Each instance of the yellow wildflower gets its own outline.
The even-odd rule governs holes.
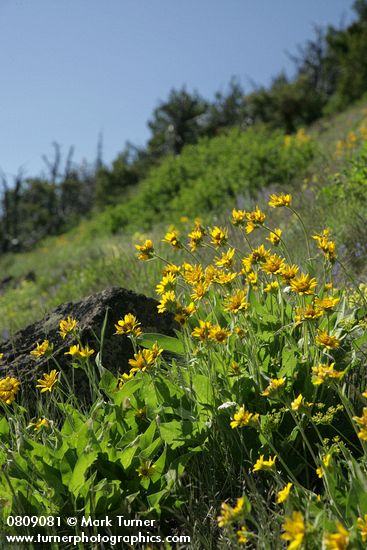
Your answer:
[[[134,359],[129,359],[128,363],[133,367],[141,371],[147,370],[145,369],[150,366],[154,363],[155,359],[153,355],[152,354],[151,350],[145,349],[134,354]]]
[[[255,290],[257,290],[257,286],[258,278],[257,273],[253,272],[248,273],[247,278],[248,281],[250,285],[254,287]]]
[[[242,514],[244,503],[244,498],[240,496],[237,500],[235,507],[231,507],[228,503],[224,502],[221,506],[221,515],[217,517],[218,527],[222,528],[226,526],[230,523],[238,518],[238,516]]]
[[[165,242],[169,244],[175,248],[178,249],[182,247],[182,245],[179,239],[179,234],[177,230],[173,229],[172,231],[168,231],[165,236],[162,240],[162,242]]]
[[[245,526],[241,526],[240,531],[239,529],[236,533],[237,537],[237,542],[240,544],[246,544],[246,543],[248,540],[248,532]]]
[[[329,468],[331,460],[331,454],[327,454],[322,456],[322,466],[317,468],[316,471],[317,474],[319,478],[322,478],[324,475],[324,470],[328,468]]]
[[[190,295],[192,300],[197,301],[201,300],[204,297],[208,290],[208,286],[207,284],[202,282],[198,282],[193,288],[193,291],[191,295]]]
[[[209,338],[209,333],[212,327],[211,323],[205,321],[199,320],[199,327],[196,327],[191,333],[194,338],[198,338],[200,340],[204,342],[205,341]]]
[[[29,427],[33,427],[34,431],[38,431],[43,427],[48,428],[50,424],[48,420],[45,418],[40,418],[35,422],[31,422],[29,426]]]
[[[187,263],[184,263],[182,267],[183,267],[184,272],[183,273],[183,277],[186,282],[191,285],[194,285],[202,281],[204,277],[204,272],[202,266],[199,264],[192,265]]]
[[[259,418],[259,414],[251,413],[247,411],[244,406],[241,406],[239,410],[235,413],[233,419],[230,423],[231,429],[237,428],[241,428],[250,425],[252,425],[257,422]]]
[[[165,266],[162,271],[162,276],[164,277],[169,274],[176,274],[180,272],[181,268],[182,267],[175,264],[170,263],[166,265]]]
[[[0,363],[3,361],[4,353],[0,353]]]
[[[260,458],[258,459],[253,467],[252,471],[255,472],[261,470],[272,470],[275,465],[276,457],[275,455],[272,459],[271,455],[268,460],[264,460],[264,455],[260,455]]]
[[[265,220],[266,217],[264,213],[256,206],[255,210],[246,214],[246,216],[248,220],[248,222],[246,226],[246,231],[248,234],[252,232],[255,228],[263,224]]]
[[[205,233],[202,229],[198,228],[197,228],[188,234],[189,240],[190,238],[189,244],[191,251],[194,252],[197,250],[198,246],[200,246],[202,242],[205,235]]]
[[[223,255],[219,258],[215,258],[215,264],[219,267],[223,267],[228,269],[232,267],[234,262],[233,258],[235,253],[235,249],[234,248],[230,248],[227,252],[221,254]]]
[[[165,292],[162,296],[161,300],[157,307],[159,313],[162,313],[166,311],[171,311],[176,309],[177,302],[176,297],[174,291],[170,290],[170,291]]]
[[[15,397],[18,392],[20,388],[21,384],[19,380],[10,376],[6,376],[8,377],[0,379],[0,400],[7,405],[10,405],[15,399]]]
[[[67,317],[69,318],[60,321],[59,327],[60,329],[59,333],[63,339],[69,334],[74,332],[76,328],[77,324],[77,321],[69,316]]]
[[[285,264],[284,264],[281,271],[281,275],[284,281],[288,282],[296,276],[299,270],[298,266],[294,264],[293,265]]]
[[[169,290],[174,290],[176,286],[176,276],[171,271],[164,276],[160,282],[156,287],[156,293],[160,295],[163,294]]]
[[[216,273],[213,279],[214,282],[221,285],[224,285],[232,283],[235,278],[237,277],[237,273],[235,272],[227,272],[219,271],[221,272]]]
[[[295,277],[290,280],[290,285],[292,291],[301,295],[308,295],[313,294],[314,290],[317,285],[317,282],[315,278],[311,278],[309,274],[305,274],[301,273],[298,277]],[[283,275],[284,278],[284,272]]]
[[[358,436],[361,440],[366,441],[367,441],[367,409],[365,406],[363,409],[363,415],[360,417],[355,416],[353,419],[360,427],[361,425],[361,430],[358,434]]]
[[[269,256],[263,264],[261,269],[265,272],[269,274],[273,274],[274,275],[279,274],[282,272],[284,265],[284,259],[279,256],[275,254]]]
[[[140,329],[141,324],[133,314],[129,313],[124,316],[124,318],[119,320],[115,326],[116,330],[115,334],[121,335],[124,334],[131,334],[136,337],[140,336],[142,333],[141,327]]]
[[[269,200],[270,198],[268,205],[274,208],[286,206],[287,207],[291,206],[292,200],[292,196],[289,194],[280,193],[282,194],[274,194],[270,195]]]
[[[322,310],[315,308],[312,304],[308,304],[306,307],[302,308],[297,308],[296,310],[295,321],[296,326],[304,321],[310,321],[315,320],[321,317],[323,314]]]
[[[140,252],[137,256],[139,260],[145,261],[152,258],[154,253],[154,249],[153,242],[149,239],[148,239],[141,245],[135,245],[135,248]]]
[[[346,550],[348,546],[349,542],[349,536],[348,532],[345,528],[341,523],[337,521],[336,523],[337,533],[326,533],[323,540],[326,549],[331,550]]]
[[[45,355],[48,355],[52,353],[54,347],[52,343],[51,345],[48,340],[44,340],[41,344],[37,343],[36,345],[37,347],[29,353],[34,357],[39,358]]]
[[[94,354],[94,350],[89,348],[88,344],[84,347],[83,347],[78,344],[70,346],[69,351],[64,353],[66,354],[65,355],[69,354],[70,355],[77,358],[86,358]]]
[[[335,336],[329,335],[326,331],[322,331],[320,330],[317,335],[316,338],[316,344],[317,344],[329,350],[338,348],[340,345],[340,340],[338,340]]]
[[[276,394],[279,390],[285,386],[286,382],[286,378],[284,376],[283,378],[277,379],[272,379],[270,383],[267,387],[262,393],[261,395],[264,396],[270,396]]]
[[[245,310],[250,306],[246,299],[246,294],[244,290],[239,290],[234,294],[227,297],[224,302],[224,310],[228,312],[237,313]]]
[[[211,242],[215,247],[216,248],[218,248],[226,243],[228,238],[228,234],[226,229],[221,228],[217,226],[210,230]]]
[[[270,242],[275,246],[276,246],[280,243],[281,239],[282,231],[280,228],[277,228],[271,231],[270,232],[269,237],[265,238]]]
[[[285,502],[288,498],[293,484],[289,482],[284,488],[277,493],[277,498],[276,500],[277,504],[280,504]]]
[[[54,369],[48,374],[46,373],[43,374],[43,378],[36,381],[40,383],[35,386],[40,389],[41,394],[42,393],[47,391],[51,392],[53,388],[53,387],[59,380],[58,376],[59,372]]]
[[[311,237],[318,242],[318,246],[324,253],[327,258],[332,262],[336,259],[336,246],[333,241],[329,240],[330,230],[325,228],[322,233]]]
[[[136,470],[137,474],[138,472],[139,477],[148,478],[152,477],[156,469],[155,465],[150,461],[146,461],[141,464]]]
[[[289,542],[288,550],[295,550],[301,547],[304,538],[305,532],[305,527],[303,515],[299,511],[294,511],[291,518],[285,518],[283,526],[284,532],[281,536],[282,539]]]
[[[212,326],[209,332],[209,339],[221,344],[225,344],[228,338],[231,334],[231,332],[223,328],[218,325],[214,325],[216,326]]]
[[[340,300],[340,298],[336,297],[329,297],[327,296],[323,298],[322,299],[318,298],[315,299],[315,303],[318,308],[326,310],[331,309],[332,309],[337,305]]]
[[[239,376],[241,373],[240,366],[236,361],[232,361],[232,362],[229,367],[230,372],[230,376]]]
[[[264,287],[264,292],[267,293],[275,292],[278,290],[279,286],[279,285],[278,281],[273,281]]]
[[[304,399],[301,393],[291,404],[291,409],[294,411],[298,411],[300,407],[304,404]]]
[[[366,515],[365,513],[364,518],[359,517],[357,520],[357,526],[361,533],[362,541],[365,542],[367,541],[367,513]]]
[[[245,221],[246,217],[246,212],[242,210],[238,210],[234,209],[232,211],[232,224],[235,225],[243,225]]]
[[[192,301],[188,306],[184,306],[178,305],[174,319],[181,325],[183,326],[186,322],[189,317],[196,312],[196,308],[194,303]]]
[[[330,379],[339,379],[345,374],[344,371],[335,371],[334,369],[335,363],[331,363],[330,365],[324,364],[320,364],[316,367],[312,367],[312,374],[313,372],[312,380],[313,385],[320,385],[326,381]]]

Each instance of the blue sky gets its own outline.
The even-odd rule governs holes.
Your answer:
[[[142,146],[149,136],[147,121],[159,101],[166,98],[170,89],[186,86],[189,91],[196,90],[209,100],[217,90],[224,91],[232,76],[236,76],[247,90],[251,91],[251,81],[267,85],[274,74],[285,68],[290,74],[292,67],[286,52],[295,52],[297,46],[313,36],[313,24],[339,25],[343,19],[347,22],[352,19],[351,0],[0,0],[0,169],[9,176],[16,173],[20,165],[28,176],[39,174],[45,166],[41,158],[42,154],[52,155],[51,142],[57,140],[65,153],[70,145],[75,145],[75,161],[95,159],[98,134],[103,133],[105,163],[112,162],[127,140]]]

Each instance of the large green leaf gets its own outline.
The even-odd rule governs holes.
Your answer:
[[[151,349],[155,342],[165,351],[166,351],[180,355],[184,355],[185,351],[182,341],[177,338],[156,333],[144,333],[139,339],[139,343],[145,347]]]

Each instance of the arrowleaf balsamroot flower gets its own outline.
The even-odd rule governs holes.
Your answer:
[[[237,499],[235,507],[230,506],[228,503],[224,502],[221,505],[221,515],[217,517],[218,527],[222,528],[234,521],[240,516],[243,511],[244,505],[244,496]]]
[[[151,461],[146,461],[142,464],[136,470],[140,478],[141,477],[146,478],[150,478],[155,472],[156,468],[154,464],[153,465]]]
[[[228,338],[231,334],[231,332],[225,329],[218,325],[217,325],[210,327],[209,334],[209,339],[218,343],[222,344],[226,343],[226,342]]]
[[[42,427],[48,428],[50,424],[48,420],[45,418],[40,418],[35,422],[31,422],[29,426],[29,427],[33,427],[34,431],[39,431]]]
[[[73,357],[79,358],[80,359],[84,359],[94,354],[95,353],[94,349],[90,349],[88,345],[87,344],[84,348],[78,344],[70,346],[69,352],[65,352],[65,355],[70,355]]]
[[[269,274],[273,274],[274,275],[282,273],[282,272],[284,265],[284,259],[279,256],[275,254],[269,256],[263,264],[261,268],[263,271]]]
[[[272,379],[270,383],[267,387],[262,393],[261,395],[264,396],[271,396],[279,392],[280,389],[284,388],[284,387],[286,383],[286,379],[284,376],[283,378],[277,379]]]
[[[43,378],[36,380],[40,383],[35,386],[40,389],[41,394],[42,393],[47,391],[51,392],[53,388],[53,387],[59,380],[58,376],[59,372],[54,369],[48,374],[46,373],[43,374]]]
[[[275,292],[278,290],[279,286],[279,285],[278,281],[272,281],[272,282],[265,286],[264,288],[264,292],[267,293]]]
[[[211,242],[215,247],[216,248],[218,248],[226,243],[228,238],[228,234],[227,229],[224,229],[217,226],[210,230]]]
[[[139,260],[144,261],[153,258],[154,251],[154,247],[153,242],[149,239],[148,239],[141,245],[135,245],[135,248],[140,252],[137,256]]]
[[[7,405],[10,405],[14,401],[17,394],[19,390],[21,385],[20,381],[16,378],[8,376],[8,377],[0,379],[0,400]]]
[[[322,316],[323,315],[323,311],[319,308],[315,308],[312,304],[309,304],[305,306],[307,307],[301,308],[297,308],[296,310],[295,321],[295,325],[297,325],[305,321],[311,321],[316,320]]]
[[[357,526],[361,533],[362,541],[365,542],[367,541],[367,514],[365,514],[363,518],[359,517],[357,520]]]
[[[249,303],[247,302],[246,295],[245,291],[239,290],[234,294],[227,297],[224,301],[224,310],[228,312],[237,313],[240,311],[244,311],[249,308]]]
[[[248,540],[248,532],[246,526],[242,525],[240,529],[236,532],[237,538],[237,542],[240,544],[246,544],[246,543]]]
[[[269,237],[265,238],[270,242],[275,246],[276,246],[280,243],[281,239],[282,231],[280,228],[277,228],[271,231],[270,232]]]
[[[234,209],[232,211],[232,221],[231,219],[232,224],[236,226],[240,226],[244,224],[246,219],[246,212],[242,210],[238,210]]]
[[[165,242],[177,249],[182,248],[182,245],[179,239],[179,234],[177,230],[173,229],[172,231],[168,231],[165,236],[162,240],[162,242]]]
[[[290,281],[291,290],[296,293],[300,295],[309,295],[313,294],[315,289],[317,285],[317,282],[315,278],[311,278],[309,274],[305,274],[301,273],[298,277],[293,277]],[[284,276],[284,272],[282,275]]]
[[[192,301],[188,306],[183,306],[179,304],[176,311],[174,319],[181,325],[184,326],[190,316],[194,314],[196,312],[196,308],[195,305]]]
[[[302,513],[298,511],[294,511],[291,518],[285,518],[283,526],[284,532],[281,536],[281,539],[289,542],[288,550],[296,550],[301,547],[304,538],[305,532],[305,526],[304,519]]]
[[[316,344],[329,350],[338,348],[340,345],[340,340],[338,340],[335,336],[329,335],[326,331],[322,331],[320,330],[317,335],[316,338]]]
[[[73,333],[75,330],[77,326],[77,321],[69,316],[67,317],[69,318],[60,321],[59,327],[60,329],[59,333],[63,340],[69,334]]]
[[[133,314],[129,313],[124,316],[124,318],[119,320],[116,325],[115,323],[116,333],[114,334],[130,334],[136,337],[140,336],[142,333],[141,327],[140,329],[141,324]]]
[[[336,525],[337,533],[326,533],[323,540],[326,549],[331,550],[346,550],[348,546],[349,542],[349,533],[341,523],[337,520]]]
[[[193,330],[191,334],[194,338],[198,338],[200,341],[204,342],[209,338],[209,334],[212,327],[211,323],[206,321],[200,320],[199,321],[199,327],[197,327]]]
[[[256,229],[256,227],[260,226],[264,223],[266,216],[260,209],[256,206],[255,210],[246,214],[247,219],[248,221],[246,225],[246,233],[249,234]]]
[[[276,501],[278,505],[279,504],[283,503],[288,499],[291,489],[293,485],[290,481],[284,488],[277,493],[277,497]]]
[[[162,312],[174,310],[176,309],[177,302],[176,297],[174,291],[170,290],[170,291],[165,292],[162,297],[160,302],[157,307],[159,313],[164,313]]]
[[[54,347],[52,343],[51,345],[48,340],[44,340],[41,344],[37,343],[35,349],[30,352],[30,354],[38,359],[39,358],[46,355],[50,355],[52,352]]]
[[[255,472],[261,470],[270,470],[274,468],[276,459],[278,457],[274,456],[272,459],[271,455],[268,460],[264,460],[264,455],[260,455],[260,457],[256,462],[253,467],[252,471]]]
[[[289,194],[280,193],[282,194],[274,194],[270,195],[268,205],[274,208],[280,207],[284,207],[284,206],[288,207],[291,205],[292,201],[292,196]]]
[[[188,234],[189,240],[190,238],[189,244],[190,250],[194,253],[197,249],[202,243],[205,233],[201,228],[197,228],[192,231],[192,232]]]
[[[299,270],[299,266],[295,265],[284,264],[281,273],[282,279],[287,282],[288,282],[296,276]]]
[[[215,258],[215,265],[219,267],[223,267],[228,269],[232,267],[234,262],[233,258],[235,253],[235,248],[230,248],[227,252],[223,253],[221,257],[219,258]]]
[[[317,386],[322,384],[330,379],[338,379],[342,377],[346,373],[343,371],[335,371],[334,369],[335,363],[331,363],[330,365],[326,364],[320,364],[316,367],[312,367],[312,383]]]
[[[232,429],[238,428],[242,428],[249,425],[255,425],[259,418],[259,414],[251,413],[246,410],[244,406],[241,406],[239,410],[235,413],[233,419],[230,423]]]
[[[336,297],[327,296],[323,298],[322,299],[318,298],[315,299],[315,304],[318,308],[326,310],[331,309],[332,309],[337,305],[340,300],[340,298]]]
[[[367,407],[363,407],[363,413],[361,417],[354,416],[353,419],[361,428],[360,433],[359,431],[358,436],[362,441],[367,441]]]
[[[326,469],[329,468],[331,460],[331,454],[327,454],[322,456],[322,466],[321,466],[316,469],[316,473],[320,479],[321,478],[325,475],[324,474]]]

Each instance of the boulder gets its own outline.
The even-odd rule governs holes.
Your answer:
[[[157,312],[158,301],[122,288],[112,287],[75,303],[71,302],[61,305],[46,315],[43,319],[32,324],[17,333],[9,340],[0,345],[0,350],[4,355],[0,367],[0,378],[10,375],[20,379],[23,397],[29,403],[34,401],[36,380],[56,367],[56,360],[64,376],[73,382],[78,399],[89,400],[89,385],[83,370],[71,368],[71,355],[65,355],[71,345],[76,343],[75,337],[71,336],[62,339],[59,333],[59,322],[69,316],[77,320],[82,346],[87,344],[97,352],[100,350],[99,340],[106,313],[107,317],[101,360],[102,365],[116,375],[129,370],[128,359],[133,357],[133,349],[129,338],[124,335],[116,335],[115,323],[127,313],[133,313],[141,323],[142,330],[147,333],[151,332],[169,335],[174,335],[174,328],[177,327],[170,313],[161,314]],[[46,339],[55,346],[52,357],[35,359],[30,353],[36,346],[37,342],[41,342]],[[89,360],[96,368],[94,354]]]

